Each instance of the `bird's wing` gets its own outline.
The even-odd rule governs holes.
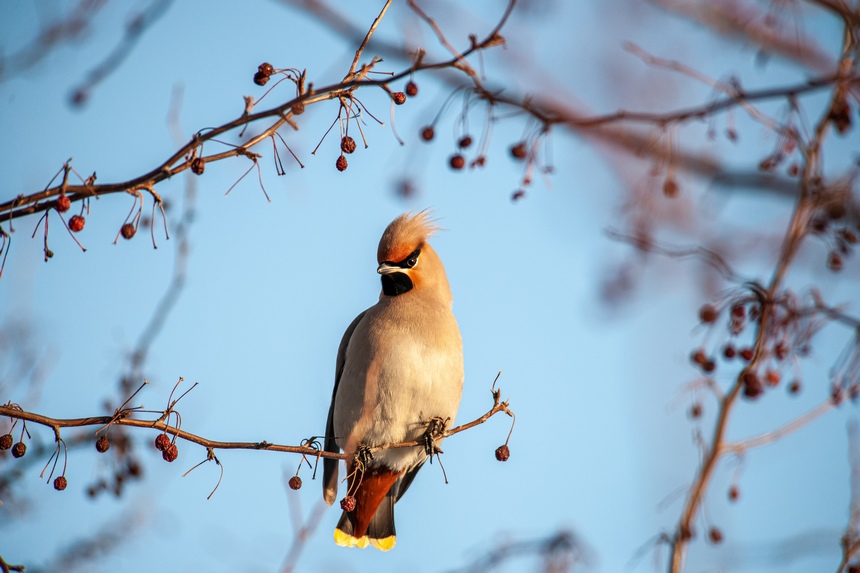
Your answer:
[[[367,309],[355,318],[346,330],[339,345],[336,362],[336,371],[335,380],[330,407],[327,418],[324,451],[339,453],[340,449],[337,444],[334,432],[334,419],[335,401],[340,381],[345,366],[347,348],[353,333],[367,312]],[[324,499],[328,505],[332,505],[337,495],[338,481],[338,459],[323,459],[323,485]]]

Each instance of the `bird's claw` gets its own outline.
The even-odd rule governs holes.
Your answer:
[[[432,456],[437,453],[442,453],[436,444],[436,440],[444,436],[444,433],[450,418],[434,417],[427,421],[427,428],[422,437],[425,450],[428,456]]]

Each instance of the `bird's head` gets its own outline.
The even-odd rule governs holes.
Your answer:
[[[378,246],[377,259],[379,264],[378,272],[381,276],[383,296],[398,296],[412,291],[439,295],[450,301],[451,295],[445,271],[441,261],[427,240],[438,228],[426,210],[416,214],[406,213],[393,220],[384,232]]]

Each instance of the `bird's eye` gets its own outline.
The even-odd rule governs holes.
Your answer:
[[[417,256],[412,256],[406,259],[406,266],[410,268],[414,267],[417,263]]]

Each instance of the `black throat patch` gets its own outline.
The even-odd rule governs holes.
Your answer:
[[[383,293],[388,296],[397,296],[409,292],[414,286],[412,281],[406,273],[396,272],[381,275],[381,280]]]

